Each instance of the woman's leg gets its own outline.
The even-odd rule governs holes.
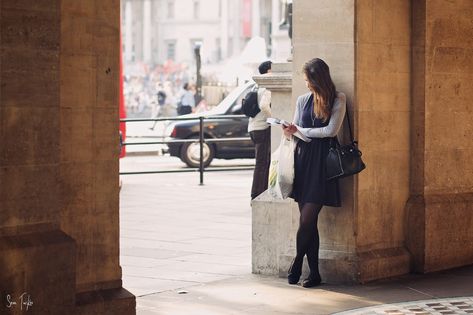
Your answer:
[[[305,250],[310,270],[310,274],[308,278],[303,281],[303,287],[311,287],[317,285],[321,282],[320,276],[318,268],[319,244],[320,244],[317,224],[318,222],[318,216],[322,208],[322,205],[313,203],[306,203],[300,207],[301,215],[301,219],[300,226],[302,227],[300,240],[301,244],[301,250]]]
[[[308,278],[304,280],[302,285],[305,287],[312,287],[317,285],[321,283],[321,279],[319,271],[319,248],[320,244],[318,228],[317,223],[318,225],[318,215],[322,209],[322,205],[316,205],[315,210],[317,214],[315,218],[315,225],[314,232],[312,240],[309,244],[307,251],[307,256],[308,264],[310,269],[310,273]]]
[[[300,218],[298,230],[296,236],[296,256],[288,272],[288,280],[290,284],[296,284],[299,280],[302,271],[303,257],[309,252],[309,247],[317,242],[317,253],[318,251],[318,239],[317,222],[318,214],[322,206],[312,203],[299,203]],[[309,266],[313,265],[314,261],[309,259],[308,256]]]

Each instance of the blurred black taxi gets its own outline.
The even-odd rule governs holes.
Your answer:
[[[199,116],[234,115],[242,115],[241,104],[242,99],[250,89],[254,86],[255,82],[249,82],[236,88],[215,107],[209,111],[181,116],[182,117],[196,118],[195,120],[175,121],[169,123],[165,129],[165,135],[166,140],[180,139],[196,139],[196,142],[182,143],[167,143],[169,155],[178,157],[190,167],[199,167],[200,160],[199,129]],[[251,140],[245,140],[243,141],[236,141],[212,142],[203,144],[203,161],[204,167],[208,166],[214,158],[230,159],[241,158],[254,158],[255,154],[254,150],[254,146]],[[248,129],[248,117],[240,118],[229,118],[223,117],[218,119],[204,120],[204,138],[232,138],[249,137]]]

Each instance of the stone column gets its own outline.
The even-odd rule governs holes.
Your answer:
[[[473,218],[473,170],[470,158],[473,150],[470,145],[473,135],[471,102],[473,87],[472,72],[473,30],[472,25],[473,3],[467,0],[445,1],[410,1],[294,0],[294,44],[292,104],[305,89],[300,69],[305,61],[314,57],[322,58],[330,65],[333,79],[339,91],[345,92],[348,98],[348,108],[367,169],[357,176],[341,180],[343,208],[324,208],[318,221],[321,240],[320,268],[322,276],[327,282],[344,281],[356,281],[361,282],[403,274],[411,270],[411,260],[415,271],[428,272],[473,264],[473,236],[471,229]],[[290,245],[293,231],[289,227],[294,225],[294,207],[289,200],[273,206],[257,208],[262,200],[254,201],[254,221],[261,227],[253,231],[253,238],[263,244],[254,248],[254,272],[272,273],[276,270],[284,271],[288,264],[282,257],[291,251]]]
[[[349,101],[349,109],[353,113],[352,106],[355,87],[355,0],[313,1],[305,1],[301,0],[293,2],[293,86],[292,103],[296,102],[297,96],[307,92],[302,73],[302,67],[305,62],[315,57],[322,58],[330,67],[332,77],[338,90],[345,93]],[[342,208],[324,207],[321,212],[318,223],[320,238],[320,271],[324,281],[333,282],[350,282],[359,280],[356,235],[357,228],[356,224],[357,210],[355,203],[355,195],[356,176],[340,180],[342,199]]]
[[[253,0],[252,3],[251,11],[252,17],[252,22],[251,26],[252,30],[251,35],[253,37],[257,37],[261,36],[261,21],[260,4],[260,0]]]
[[[273,63],[272,66],[271,73],[264,75],[257,75],[252,77],[259,86],[269,89],[271,92],[271,107],[272,117],[275,117],[289,121],[292,121],[293,117],[293,109],[291,106],[292,73],[292,63]],[[278,147],[282,133],[281,128],[272,127],[271,136],[271,146],[272,152]]]
[[[37,314],[65,314],[74,309],[75,293],[75,266],[76,246],[74,240],[60,230],[61,204],[59,196],[61,191],[59,167],[60,163],[60,100],[59,96],[60,74],[59,69],[60,57],[60,1],[22,2],[1,0],[0,5],[0,136],[2,142],[0,152],[0,314],[19,314],[27,311],[21,310],[21,297],[32,302],[28,311]],[[13,306],[8,301],[18,303]]]
[[[411,139],[412,145],[411,170],[411,197],[408,204],[408,245],[413,255],[415,271],[429,272],[466,265],[473,263],[473,235],[471,231],[473,224],[473,167],[471,161],[473,150],[471,146],[473,135],[473,112],[471,104],[473,97],[473,23],[471,19],[473,12],[473,3],[469,1],[412,1],[413,26],[412,51],[412,93],[413,111]]]
[[[0,313],[20,314],[20,309],[5,309],[7,294],[18,303],[21,294],[25,292],[33,303],[29,311],[36,314],[135,314],[135,297],[122,288],[119,260],[118,130],[119,36],[119,16],[120,4],[118,0],[91,1],[82,0],[0,1],[1,29],[0,94],[0,198]]]
[[[119,165],[118,158],[119,150],[117,146],[119,122],[118,106],[119,100],[120,0],[89,1],[83,0],[62,0],[60,14],[61,24],[60,93],[60,148],[61,214],[60,219],[61,229],[74,238],[78,247],[76,258],[76,314],[90,314],[95,312],[121,314],[134,313],[134,297],[122,288],[121,269],[119,262]]]
[[[152,7],[151,0],[145,0],[143,3],[143,14],[142,12],[143,20],[143,61],[148,64],[152,62],[152,49],[151,45],[152,39],[151,33],[155,31],[152,27],[151,21],[153,12],[152,11]]]
[[[332,77],[338,90],[346,94],[355,137],[359,142],[367,168],[362,174],[340,180],[343,208],[324,208],[321,213],[319,223],[321,242],[321,275],[329,281],[353,281],[362,282],[407,273],[409,269],[410,258],[405,246],[404,223],[406,202],[408,198],[409,164],[410,84],[409,80],[410,52],[410,10],[409,1],[361,1],[347,0],[321,1],[294,1],[294,77],[293,100],[304,91],[305,87],[300,70],[304,62],[315,57],[323,58],[330,67]],[[346,124],[344,131],[346,137]]]
[[[355,178],[352,188],[354,192],[353,215],[353,232],[358,260],[358,281],[365,281],[397,275],[410,272],[410,255],[406,248],[406,203],[409,197],[409,167],[411,152],[409,137],[412,117],[411,96],[411,32],[410,28],[411,16],[410,0],[396,1],[356,1],[355,38],[355,47],[356,51],[353,101],[351,105],[355,130],[368,168]]]
[[[291,199],[281,200],[275,200],[265,191],[252,201],[252,269],[253,273],[268,275],[282,276],[286,275],[289,264],[295,249],[295,235],[298,225],[298,213],[297,206]],[[293,114],[293,106],[291,106],[292,74],[292,63],[272,63],[272,73],[252,77],[258,85],[271,90],[271,111],[273,117],[280,118],[292,122]],[[271,132],[271,152],[275,151],[279,145],[283,130],[278,126],[273,126]]]
[[[225,59],[228,57],[229,38],[229,17],[228,0],[222,0],[218,3],[220,3],[220,10],[221,16],[219,16],[220,20],[220,31],[222,58]]]
[[[133,34],[133,20],[132,3],[134,3],[130,0],[126,0],[125,5],[124,13],[125,17],[125,28],[121,31],[124,33],[125,37],[125,44],[124,59],[128,62],[132,61],[133,49],[132,51],[133,45],[133,39],[134,41]]]
[[[280,28],[280,23],[283,18],[281,15],[281,0],[271,0],[271,8],[272,6],[271,19],[271,57],[274,62],[283,62],[288,60],[291,56],[291,40],[288,34],[288,28],[286,27]]]

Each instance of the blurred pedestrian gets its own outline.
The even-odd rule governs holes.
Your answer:
[[[160,88],[156,95],[157,99],[157,102],[153,102],[155,103],[154,109],[153,118],[157,118],[162,115],[162,110],[165,104],[166,100],[166,93]],[[158,121],[154,121],[153,126],[149,128],[153,131]]]
[[[261,111],[255,116],[249,118],[248,131],[255,146],[255,165],[251,193],[251,198],[252,200],[268,188],[268,179],[269,171],[271,142],[270,144],[271,134],[269,125],[266,121],[267,117],[271,117],[270,101],[271,103],[271,92],[264,88],[258,88],[258,105]],[[265,61],[259,65],[258,69],[260,74],[266,74],[271,72],[272,61]]]
[[[189,83],[185,83],[183,86],[184,91],[180,98],[177,109],[178,115],[183,115],[187,114],[192,113],[193,109],[195,106],[195,102],[194,95],[192,91],[192,87]]]

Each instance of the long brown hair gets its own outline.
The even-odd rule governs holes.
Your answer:
[[[333,104],[336,97],[336,88],[331,78],[329,68],[327,64],[322,59],[314,58],[305,63],[303,67],[303,72],[305,73],[310,89],[318,95],[319,99],[314,96],[314,106],[315,116],[326,122],[330,117]]]

